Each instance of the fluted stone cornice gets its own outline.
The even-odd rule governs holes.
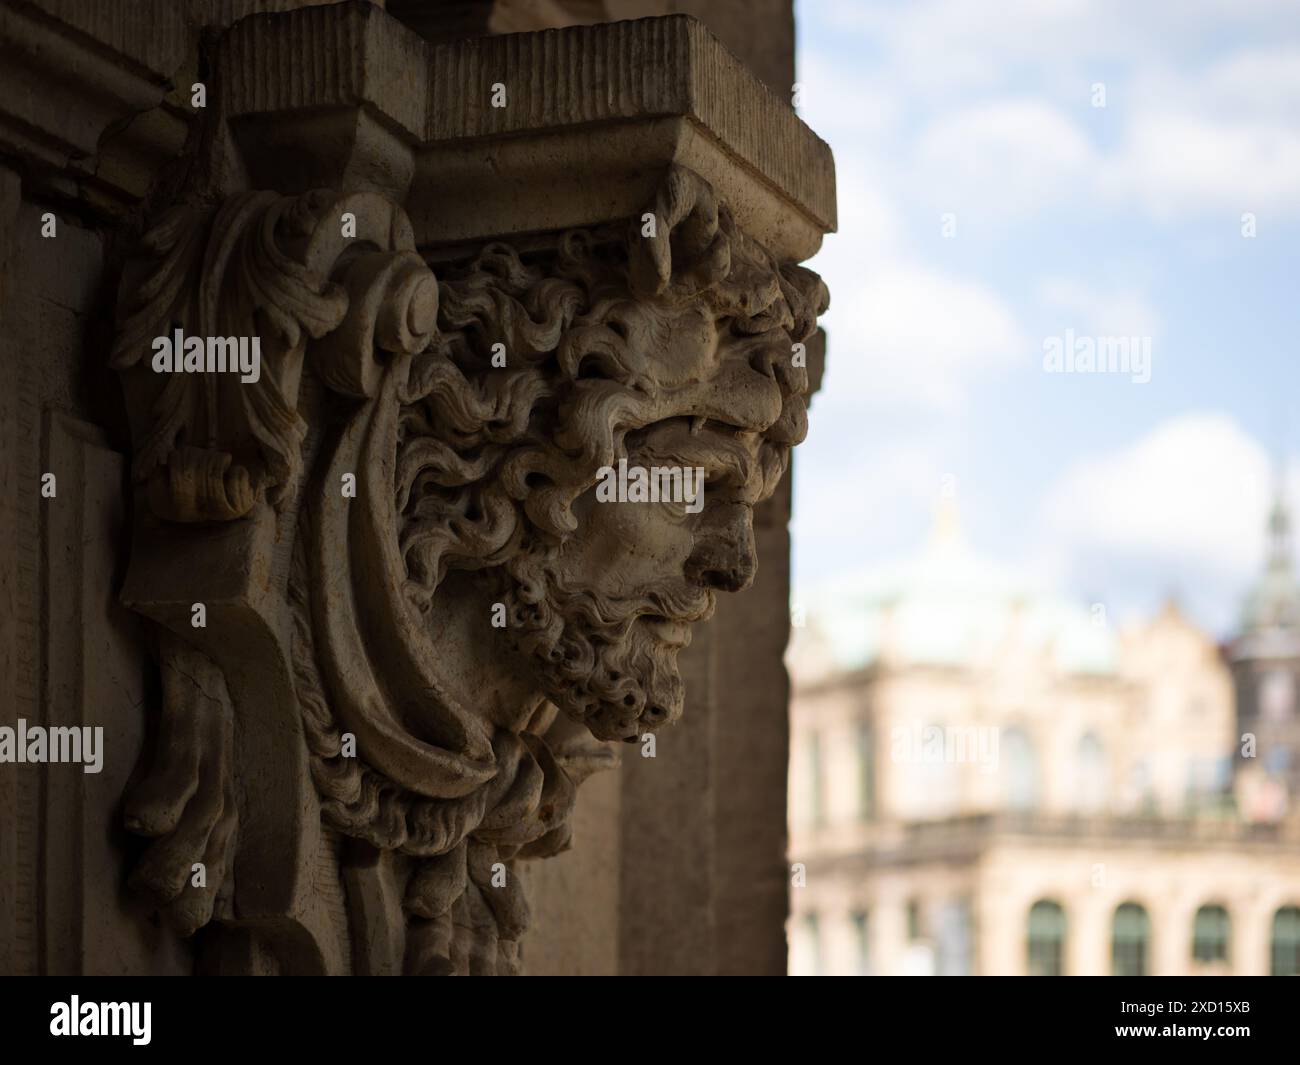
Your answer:
[[[271,184],[295,181],[343,142],[357,146],[352,175],[395,191],[413,170],[409,205],[418,245],[424,246],[621,221],[650,198],[670,165],[684,166],[703,176],[733,208],[739,225],[781,258],[807,259],[836,224],[834,172],[830,149],[693,17],[675,16],[429,44],[370,4],[354,3],[341,8],[315,8],[245,19],[231,30],[223,56],[227,113],[238,129],[256,130],[255,178]],[[492,106],[495,85],[505,86],[505,106]]]

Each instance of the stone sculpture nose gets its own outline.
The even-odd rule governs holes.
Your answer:
[[[752,508],[743,503],[707,505],[699,517],[694,546],[685,568],[688,579],[707,587],[730,592],[742,591],[752,584],[757,568],[757,558],[752,526]]]

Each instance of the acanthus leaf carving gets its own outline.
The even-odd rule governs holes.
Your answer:
[[[316,190],[294,198],[266,191],[235,194],[217,208],[185,204],[171,209],[144,236],[141,249],[148,273],[124,287],[111,363],[149,396],[147,419],[136,444],[134,477],[147,484],[150,507],[163,520],[181,522],[231,520],[247,515],[259,497],[278,507],[296,488],[306,427],[296,408],[305,346],[351,323],[348,344],[332,344],[322,354],[323,368],[342,386],[373,374],[373,342],[412,351],[428,336],[412,333],[410,323],[431,325],[437,286],[414,252],[409,220],[382,196]],[[149,373],[149,353],[154,339],[178,329],[188,338],[258,338],[262,357],[258,379],[246,382],[233,372]],[[381,249],[360,259],[371,266],[369,293],[351,270],[336,279],[338,264],[355,247]],[[346,212],[363,221],[358,235],[344,238],[340,220]],[[384,321],[373,320],[375,310],[388,305]],[[387,263],[375,276],[376,259]]]

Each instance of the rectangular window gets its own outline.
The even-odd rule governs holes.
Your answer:
[[[962,898],[945,902],[939,912],[937,944],[937,974],[951,976],[971,976],[973,958],[971,906],[968,899]]]
[[[870,821],[875,815],[875,755],[871,724],[863,722],[858,725],[857,736],[858,780],[858,810],[860,821]]]
[[[910,899],[907,903],[907,930],[909,942],[915,942],[922,938],[920,902],[916,899]]]
[[[815,911],[805,914],[804,923],[810,974],[814,976],[822,976],[821,940],[819,919]]]
[[[824,779],[820,733],[813,732],[808,735],[808,769],[809,807],[811,823],[819,827],[825,824]]]

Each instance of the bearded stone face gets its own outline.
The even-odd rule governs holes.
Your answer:
[[[692,460],[705,471],[704,506],[694,514],[681,502],[599,502],[588,492],[573,508],[582,534],[569,539],[556,558],[543,564],[524,557],[510,567],[509,612],[521,647],[533,658],[539,681],[552,702],[572,717],[585,723],[596,738],[631,740],[679,718],[685,695],[677,664],[678,653],[690,643],[693,625],[712,616],[717,591],[740,591],[750,585],[756,568],[752,527],[752,507],[733,466],[722,460],[735,459],[741,451],[717,429],[701,428],[692,433],[688,419],[658,425],[629,456],[629,465],[662,465],[669,444],[674,458]]]
[[[414,400],[405,408],[399,464],[399,506],[408,521],[402,544],[415,599],[432,595],[450,568],[476,571],[486,600],[505,604],[510,673],[530,678],[533,688],[601,740],[632,740],[679,718],[685,698],[677,657],[690,642],[692,625],[711,616],[717,592],[745,590],[756,573],[752,507],[774,491],[805,428],[806,369],[796,353],[825,304],[825,290],[814,274],[778,263],[739,232],[703,186],[681,178],[674,187],[679,216],[692,195],[696,206],[681,221],[682,241],[670,232],[655,246],[600,244],[583,237],[566,238],[554,252],[523,260],[505,246],[488,246],[476,261],[442,275],[439,347],[412,369]],[[609,501],[595,491],[603,469],[619,465],[703,471],[702,507],[677,501]],[[504,366],[489,357],[496,339],[509,355]]]
[[[548,698],[571,717],[585,723],[597,739],[630,741],[679,718],[685,695],[677,661],[679,652],[690,643],[693,625],[712,616],[716,593],[743,591],[752,583],[757,565],[752,525],[754,504],[770,493],[768,479],[784,465],[789,448],[764,436],[783,421],[799,421],[803,400],[778,382],[772,368],[781,354],[788,358],[789,340],[720,339],[713,327],[677,346],[682,414],[627,433],[625,444],[628,467],[692,468],[703,472],[703,506],[697,510],[681,500],[653,502],[603,501],[587,490],[571,507],[578,527],[554,556],[543,561],[525,554],[509,565],[508,611],[518,646],[532,657],[538,680]]]

